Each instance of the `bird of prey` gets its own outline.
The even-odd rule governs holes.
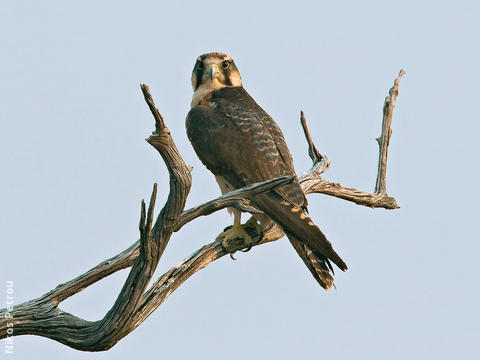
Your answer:
[[[347,267],[320,229],[313,222],[307,214],[307,201],[295,174],[292,157],[280,128],[274,121],[254,100],[243,87],[240,74],[232,58],[224,53],[214,52],[202,55],[197,58],[192,74],[191,80],[194,91],[191,107],[186,119],[187,135],[201,161],[215,176],[223,193],[254,183],[286,175],[294,176],[294,181],[286,185],[278,186],[272,190],[253,196],[249,199],[254,207],[264,213],[263,220],[268,217],[277,223],[284,231],[293,246],[319,284],[327,290],[333,283],[333,269],[330,260],[345,272]],[[242,227],[240,210],[230,209],[234,215],[234,225],[219,235],[225,243],[235,238],[243,238],[247,244],[251,239]],[[260,221],[263,217],[257,216]]]

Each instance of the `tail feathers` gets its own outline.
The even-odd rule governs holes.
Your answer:
[[[315,279],[320,285],[323,289],[328,290],[335,283],[333,278],[334,272],[329,260],[324,256],[312,250],[307,246],[302,243],[297,239],[289,235],[290,242],[311,273]]]
[[[313,222],[307,215],[302,208],[291,204],[274,191],[269,192],[256,195],[252,199],[260,209],[282,227],[289,238],[294,237],[313,251],[329,259],[339,267],[343,271],[347,270],[347,265],[334,250],[332,245],[327,239],[320,229]],[[324,264],[327,270],[329,265]]]

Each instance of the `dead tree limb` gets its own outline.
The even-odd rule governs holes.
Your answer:
[[[398,94],[400,81],[405,72],[401,69],[396,79],[385,100],[383,110],[382,132],[380,137],[376,139],[379,145],[379,156],[377,178],[374,192],[370,193],[351,188],[344,187],[337,183],[331,182],[321,179],[319,175],[325,171],[329,166],[329,160],[323,155],[321,155],[313,144],[308,130],[303,112],[301,114],[301,121],[309,147],[309,153],[314,163],[312,169],[304,176],[300,179],[303,189],[306,194],[313,193],[321,193],[340,198],[362,205],[374,208],[381,207],[387,209],[395,209],[399,208],[394,198],[387,195],[386,190],[386,174],[388,147],[392,133],[391,127],[393,112]]]
[[[166,202],[152,227],[157,187],[155,183],[147,212],[142,201],[139,229],[141,238],[124,251],[100,264],[76,278],[60,285],[38,298],[15,306],[0,310],[0,338],[6,338],[12,335],[37,335],[55,340],[73,348],[86,351],[100,351],[109,349],[138,326],[174,291],[194,273],[223,256],[246,247],[242,239],[230,242],[228,249],[223,247],[220,239],[202,247],[182,262],[166,272],[147,289],[149,283],[173,232],[179,230],[182,226],[200,216],[204,216],[229,206],[236,206],[243,209],[249,209],[243,201],[250,196],[292,181],[288,176],[250,185],[227,194],[194,208],[184,211],[185,204],[191,185],[190,169],[183,161],[146,85],[141,85],[142,91],[155,120],[155,132],[146,140],[160,153],[170,173],[170,192]],[[330,165],[328,158],[320,153],[314,144],[307,127],[305,116],[301,112],[301,122],[309,148],[309,154],[314,164],[308,173],[300,178],[301,186],[305,193],[321,193],[341,198],[365,206],[392,209],[398,208],[394,198],[387,195],[385,179],[388,147],[391,135],[391,122],[400,80],[404,73],[402,69],[385,101],[382,134],[378,140],[380,149],[377,182],[374,193],[368,193],[323,180],[320,176]],[[80,292],[85,288],[126,267],[132,267],[128,277],[113,306],[100,321],[87,321],[60,309],[59,304],[64,300]],[[264,229],[262,243],[279,239],[285,234],[273,223]],[[260,234],[250,234],[259,246]]]
[[[88,351],[96,351],[109,349],[123,337],[135,328],[131,320],[141,303],[142,298],[167,244],[184,208],[191,185],[190,169],[186,166],[171,136],[154,104],[147,86],[143,84],[142,91],[156,121],[156,132],[146,140],[162,155],[170,175],[170,194],[153,227],[153,214],[157,187],[155,183],[147,215],[145,211],[145,205],[142,201],[139,247],[129,251],[137,251],[138,255],[134,257],[124,252],[118,258],[124,267],[133,260],[133,265],[125,283],[113,306],[101,320],[90,322],[58,309],[58,303],[79,291],[102,278],[97,276],[91,276],[96,272],[91,270],[86,276],[60,286],[38,299],[15,306],[6,316],[6,311],[0,323],[0,336],[5,337],[9,322],[15,335],[29,334],[43,336],[56,340],[76,349]],[[107,263],[103,263],[99,266],[106,273],[113,273],[112,267],[119,270],[122,266],[111,266]]]

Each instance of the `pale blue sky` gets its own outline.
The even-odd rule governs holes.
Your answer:
[[[147,82],[186,162],[194,166],[193,185],[187,207],[218,196],[218,185],[197,158],[185,134],[184,121],[191,100],[190,73],[197,55],[211,51],[226,51],[236,60],[246,88],[283,128],[299,174],[311,166],[299,121],[299,109],[304,109],[317,147],[333,161],[326,179],[371,192],[374,186],[383,100],[400,68],[405,69],[394,117],[386,188],[402,208],[395,211],[373,210],[321,195],[309,196],[310,212],[350,267],[336,277],[337,290],[323,292],[285,239],[239,254],[236,263],[225,257],[196,274],[165,302],[145,323],[106,353],[82,353],[41,337],[16,337],[14,359],[124,359],[151,355],[171,359],[320,359],[477,359],[480,340],[480,294],[477,263],[480,250],[478,235],[478,131],[480,5],[474,1],[378,1],[212,2],[202,1],[163,5],[156,1],[79,1],[16,1],[0,6],[1,61],[0,72],[0,165],[0,235],[3,257],[0,267],[0,302],[6,291],[1,284],[13,279],[16,304],[37,297],[129,246],[136,239],[140,199],[149,196],[153,182],[159,182],[159,201],[167,195],[168,174],[158,154],[143,140],[154,128],[138,84]],[[226,211],[196,220],[173,236],[159,267],[159,274],[211,240],[232,221]],[[128,272],[124,271],[93,286],[62,304],[62,309],[91,320],[100,319],[114,301]]]

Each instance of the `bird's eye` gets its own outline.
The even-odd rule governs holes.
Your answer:
[[[198,61],[197,64],[197,68],[201,70],[204,69],[204,63],[200,61]]]
[[[227,69],[228,68],[230,64],[228,60],[226,60],[222,61],[222,65],[221,63],[223,69]]]

